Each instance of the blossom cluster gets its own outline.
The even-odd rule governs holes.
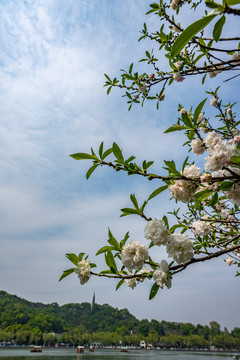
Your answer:
[[[133,270],[137,270],[141,268],[146,260],[147,260],[149,256],[147,247],[141,244],[136,241],[132,240],[129,244],[123,246],[122,253],[121,251],[122,261],[123,265],[127,267],[129,271]]]
[[[83,285],[90,279],[90,272],[91,268],[89,260],[86,259],[79,262],[78,261],[78,266],[75,270],[76,275],[77,274],[80,281],[80,284]]]
[[[208,235],[212,231],[211,227],[210,222],[206,221],[204,221],[208,219],[208,216],[207,215],[203,216],[202,220],[194,221],[192,224],[192,232],[197,235],[202,236]]]
[[[164,284],[166,285],[168,289],[171,288],[172,283],[171,282],[171,277],[169,272],[169,268],[168,264],[166,260],[162,260],[160,264],[157,268],[153,273],[153,278],[157,285],[161,287],[162,289]]]
[[[222,139],[222,137],[214,131],[213,131],[209,133],[204,142],[206,146],[207,151],[210,155],[206,158],[205,169],[207,171],[216,171],[220,170],[224,166],[228,166],[230,162],[230,158],[235,155],[237,154],[237,150],[235,142],[231,140],[229,141]]]
[[[183,180],[178,180],[168,187],[171,193],[172,198],[174,198],[184,202],[189,202],[192,198],[195,193],[197,188],[197,184],[193,181]],[[186,166],[183,172],[183,176],[193,179],[199,179],[202,174],[200,170],[200,168],[195,165],[189,165],[191,166]]]
[[[175,233],[170,236],[163,220],[154,219],[149,221],[145,228],[145,237],[155,243],[155,245],[166,245],[166,249],[168,256],[173,258],[178,264],[183,264],[192,259],[193,257],[193,243],[186,234],[179,234]]]

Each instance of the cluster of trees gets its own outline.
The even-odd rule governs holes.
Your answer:
[[[159,322],[153,319],[150,321],[144,319],[140,321],[130,314],[127,309],[118,310],[106,304],[102,305],[85,303],[79,304],[73,303],[60,306],[56,303],[46,305],[41,303],[33,303],[0,290],[0,342],[12,342],[19,345],[26,345],[33,344],[49,346],[53,346],[57,343],[75,346],[82,344],[87,345],[99,343],[104,346],[113,345],[117,346],[122,345],[129,345],[138,346],[143,339],[148,344],[168,348],[200,348],[208,349],[213,346],[227,350],[234,349],[240,349],[240,328],[235,328],[229,333],[227,329],[221,331],[220,326],[216,321],[212,321],[207,325],[184,323],[180,323],[164,321]]]

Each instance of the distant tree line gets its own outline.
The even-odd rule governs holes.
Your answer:
[[[33,303],[0,290],[0,342],[5,343],[13,343],[19,345],[28,345],[33,344],[38,345],[53,346],[56,344],[67,344],[71,346],[97,344],[104,346],[113,345],[117,346],[122,345],[129,345],[138,346],[143,339],[146,343],[165,348],[190,349],[209,349],[213,346],[218,349],[229,350],[236,349],[240,349],[240,328],[236,327],[230,332],[225,328],[221,331],[220,326],[216,321],[212,321],[207,325],[161,321],[154,320],[149,321],[146,319],[138,320],[126,309],[119,310],[106,304],[102,305],[85,303],[80,304],[73,303],[60,306],[56,303],[46,305],[41,303]]]

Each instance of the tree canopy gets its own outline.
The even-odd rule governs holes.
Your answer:
[[[93,146],[90,153],[82,152],[70,155],[75,160],[86,160],[93,162],[86,174],[87,180],[98,167],[107,167],[119,172],[142,177],[157,184],[155,189],[141,204],[134,193],[130,195],[130,205],[121,209],[121,216],[138,216],[146,222],[145,231],[146,245],[134,240],[129,241],[130,235],[128,231],[122,239],[117,240],[109,228],[107,243],[100,248],[95,255],[105,255],[106,269],[95,271],[96,263],[89,260],[83,248],[79,254],[67,253],[67,257],[75,266],[64,271],[60,280],[71,274],[76,272],[82,286],[93,276],[118,279],[117,290],[123,283],[132,288],[145,281],[153,281],[149,299],[153,298],[161,287],[170,288],[175,274],[186,270],[196,263],[208,261],[227,255],[225,259],[226,265],[240,267],[239,207],[240,203],[240,141],[238,116],[235,110],[235,99],[226,103],[220,96],[220,85],[214,90],[204,89],[206,76],[213,78],[228,74],[225,82],[238,80],[240,65],[238,26],[231,28],[231,36],[229,36],[229,25],[234,17],[235,22],[240,14],[239,0],[224,0],[220,2],[209,0],[197,2],[182,0],[162,1],[151,3],[147,14],[159,18],[160,28],[149,31],[147,23],[144,23],[139,41],[148,40],[154,45],[152,51],[146,50],[144,58],[139,60],[147,70],[138,72],[132,62],[127,71],[122,69],[120,79],[105,74],[107,94],[114,88],[120,88],[127,100],[129,110],[135,105],[144,105],[145,101],[152,101],[158,109],[167,96],[169,87],[177,83],[180,89],[182,81],[192,81],[196,76],[202,77],[203,93],[199,93],[199,101],[187,109],[181,104],[176,105],[180,114],[171,126],[166,129],[165,133],[182,132],[185,137],[186,156],[180,166],[170,159],[164,161],[165,165],[158,174],[152,170],[154,160],[144,160],[141,164],[137,162],[135,155],[128,156],[115,141],[110,148],[105,149],[103,141],[96,151]],[[150,211],[151,200],[156,197],[161,197],[162,192],[167,192],[174,205],[172,211],[164,215],[162,219],[157,218]],[[170,259],[162,259],[154,258],[154,250],[156,246],[164,249]],[[178,20],[183,12],[188,14],[189,23],[183,28]],[[195,164],[196,156],[203,156],[201,168]],[[191,24],[192,14],[198,18]],[[211,115],[214,107],[215,114]],[[237,269],[236,276],[240,275]]]

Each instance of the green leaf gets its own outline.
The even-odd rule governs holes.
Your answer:
[[[194,112],[193,119],[193,123],[196,124],[200,113],[201,113],[201,111],[207,99],[206,97],[197,107]]]
[[[118,283],[115,290],[118,290],[123,283],[124,283],[124,279],[121,279]]]
[[[185,126],[187,126],[189,128],[193,128],[192,122],[191,121],[187,115],[186,114],[182,114],[182,120]]]
[[[139,211],[136,210],[131,208],[124,208],[120,210],[124,213],[119,216],[121,217],[133,214],[139,214]]]
[[[99,155],[102,160],[103,148],[103,144],[104,144],[102,141],[99,147]]]
[[[84,159],[88,160],[91,159],[98,160],[98,159],[95,155],[91,155],[86,153],[78,153],[70,155],[70,156],[76,160],[86,160]]]
[[[108,233],[109,237],[108,243],[113,246],[115,250],[120,251],[121,251],[121,248],[114,236],[112,234],[110,230],[111,229],[108,229]]]
[[[197,33],[203,29],[215,18],[216,14],[212,15],[209,15],[198,20],[187,27],[177,38],[172,47],[171,53],[171,57],[176,57],[181,51]]]
[[[213,30],[213,37],[216,42],[218,42],[219,39],[221,35],[224,24],[226,20],[226,19],[225,15],[222,15],[222,16],[216,23]]]
[[[129,237],[129,232],[127,232],[124,238],[124,240],[123,238],[120,242],[120,247],[122,248],[125,244]]]
[[[155,283],[154,283],[150,291],[149,298],[149,300],[153,299],[156,295],[159,289],[159,285],[158,285]]]
[[[75,268],[70,268],[72,269],[68,269],[64,271],[63,272],[63,273],[60,278],[59,281],[59,282],[67,276],[74,272]]]
[[[218,198],[218,194],[219,193],[215,192],[212,197],[210,205],[213,207],[214,205],[215,207],[216,202],[217,204]]]
[[[100,248],[96,254],[97,255],[98,255],[105,252],[113,250],[115,250],[113,246],[105,246],[101,248],[101,250]]]
[[[104,73],[105,76],[110,83],[112,82],[110,78],[107,74]]]
[[[168,133],[176,131],[179,131],[184,130],[189,128],[186,126],[182,126],[178,125],[180,126],[173,126],[167,129],[164,133]]]
[[[220,190],[226,191],[230,189],[231,189],[232,185],[233,187],[234,182],[230,181],[223,181],[220,186],[219,189]]]
[[[88,169],[87,173],[86,174],[86,179],[90,179],[89,178],[93,172],[99,165],[100,164],[96,164],[94,165]]]
[[[164,215],[162,219],[164,221],[165,225],[167,228],[168,230],[169,228],[168,218]]]
[[[164,185],[164,186],[158,188],[152,192],[148,199],[148,201],[150,200],[162,192],[168,188],[168,185]]]
[[[230,158],[230,162],[238,167],[240,167],[240,156],[234,156]]]
[[[220,4],[213,2],[215,1],[210,1],[206,0],[205,3],[207,7],[214,9],[214,8],[218,8]]]
[[[225,2],[227,6],[231,6],[240,4],[240,0],[227,0],[223,1]]]
[[[116,263],[114,259],[113,255],[111,251],[108,251],[105,255],[105,261],[106,263],[109,267],[111,269],[113,268],[116,272],[117,268]]]
[[[135,194],[131,194],[130,197],[131,200],[136,210],[139,210],[139,207],[138,202],[135,196]]]
[[[112,150],[114,149],[110,148],[104,152],[102,156],[102,160],[103,160],[114,151]]]
[[[79,253],[78,257],[78,261],[82,261],[83,257],[85,254],[86,253]]]
[[[66,257],[75,265],[78,266],[78,262],[80,261],[77,255],[72,253],[68,253],[67,255],[66,253]]]
[[[197,192],[194,196],[196,200],[203,201],[207,199],[213,192],[214,191],[210,190],[207,189],[200,192]]]
[[[112,148],[114,156],[115,156],[119,163],[124,164],[124,159],[122,153],[122,152],[118,145],[114,142]]]

